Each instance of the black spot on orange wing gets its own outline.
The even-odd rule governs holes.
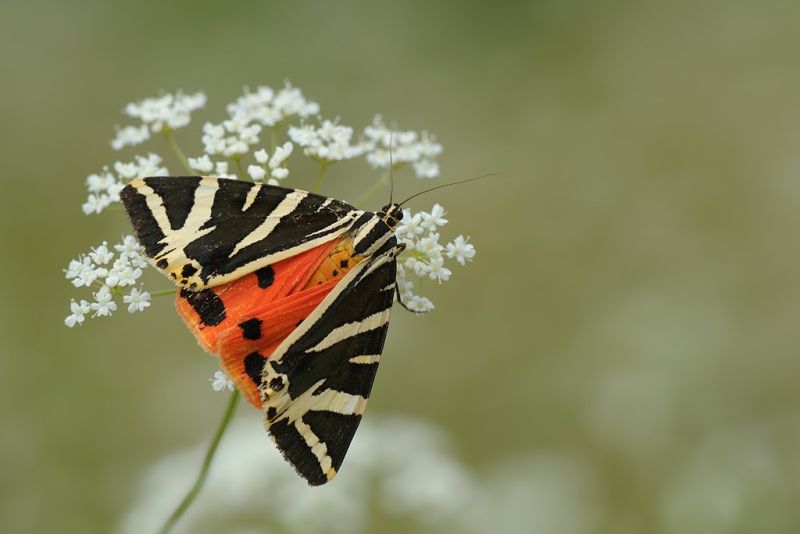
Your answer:
[[[340,266],[343,270],[344,269],[348,268],[349,264],[349,260],[347,259],[342,259],[340,262]]]
[[[271,266],[267,266],[262,268],[255,271],[258,281],[258,285],[261,289],[265,289],[269,287],[273,284],[275,276],[274,270]]]
[[[249,340],[256,340],[260,339],[262,335],[261,328],[262,321],[256,318],[253,318],[242,322],[238,325],[242,331],[243,337]]]
[[[332,276],[336,277],[337,275],[338,277],[339,271],[334,269],[332,272]]]
[[[224,303],[216,293],[210,289],[205,289],[198,292],[180,289],[180,297],[185,299],[199,316],[202,323],[208,326],[214,326],[219,324],[226,319],[226,312]]]
[[[259,352],[254,352],[245,357],[244,362],[244,366],[245,372],[255,385],[260,385],[263,368],[266,360]]]

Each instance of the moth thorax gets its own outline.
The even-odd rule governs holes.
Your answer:
[[[319,265],[317,269],[310,278],[305,287],[307,288],[322,284],[328,281],[341,278],[358,263],[364,259],[362,256],[357,256],[354,250],[352,239],[346,238],[335,245],[329,252]]]
[[[386,206],[385,206],[378,212],[378,216],[393,230],[403,218],[403,214],[402,207],[397,204],[391,204]]]

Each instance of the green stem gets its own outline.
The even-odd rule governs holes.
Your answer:
[[[187,160],[183,152],[178,145],[174,138],[172,134],[172,130],[168,128],[163,129],[164,136],[170,146],[182,165],[189,175],[196,174],[196,171],[192,169]]]
[[[234,161],[238,171],[240,179],[244,179],[248,176],[247,175],[244,170],[243,165],[241,161],[241,156],[240,156],[232,158]]]
[[[313,187],[313,191],[318,191],[323,182],[326,175],[329,164],[329,161],[320,161],[320,172],[317,178]]]
[[[151,297],[158,297],[162,296],[173,295],[177,292],[177,288],[172,288],[174,289],[170,289],[157,291],[150,292]]]
[[[187,510],[201,490],[207,476],[212,461],[220,441],[232,418],[240,396],[238,390],[235,390],[231,396],[226,410],[222,420],[208,448],[199,474],[193,486],[185,496],[179,505],[170,516],[159,531],[160,534],[167,534]]]

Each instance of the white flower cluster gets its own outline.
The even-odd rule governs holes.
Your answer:
[[[304,148],[304,154],[320,162],[332,162],[355,158],[364,154],[369,147],[366,143],[351,144],[353,128],[340,125],[337,121],[323,120],[319,127],[306,123],[299,127],[293,126],[289,128],[288,134],[292,141]]]
[[[335,120],[321,119],[319,104],[306,98],[300,90],[287,82],[281,90],[260,85],[254,92],[245,88],[244,94],[226,107],[227,118],[218,124],[206,123],[202,128],[203,153],[198,157],[185,158],[174,137],[168,136],[169,144],[188,171],[225,178],[242,179],[247,178],[276,186],[289,176],[288,162],[297,144],[305,155],[321,165],[320,181],[328,164],[365,156],[371,167],[396,170],[408,166],[421,178],[432,178],[439,174],[437,159],[443,148],[428,132],[404,131],[388,126],[379,114],[361,133]],[[412,214],[405,209],[405,219],[397,229],[398,236],[408,247],[398,262],[398,282],[403,303],[414,311],[425,312],[434,308],[430,300],[417,294],[415,287],[426,277],[441,283],[449,278],[452,272],[445,265],[445,258],[454,259],[463,265],[475,255],[475,248],[461,235],[448,244],[440,244],[439,228],[447,223],[442,206],[435,205],[431,211]],[[71,301],[71,315],[65,320],[68,326],[82,323],[86,315],[105,316],[116,310],[118,296],[133,311],[142,310],[149,305],[150,294],[138,286],[124,296],[121,288],[134,285],[146,264],[136,244],[135,249],[127,250],[130,238],[116,248],[120,255],[117,259],[106,243],[70,263],[65,273],[75,286],[92,288],[94,301]],[[169,133],[190,123],[193,112],[206,105],[205,93],[185,94],[178,92],[127,104],[124,113],[140,122],[119,129],[112,145],[115,150],[142,143],[156,132]],[[159,154],[150,153],[127,162],[119,161],[86,178],[88,197],[81,207],[85,214],[98,214],[120,200],[120,192],[129,181],[138,177],[170,175]],[[265,129],[269,131],[271,148],[258,147]],[[377,190],[380,182],[367,191],[367,196]]]
[[[444,266],[445,257],[456,260],[461,266],[474,258],[476,252],[474,246],[461,234],[445,245],[440,244],[440,236],[439,229],[449,222],[444,217],[446,212],[441,205],[435,203],[430,212],[422,212],[413,213],[408,209],[403,209],[403,219],[395,230],[398,240],[406,245],[406,249],[398,259],[397,283],[402,301],[409,309],[418,313],[428,312],[435,307],[428,298],[418,295],[415,290],[414,276],[418,279],[428,278],[440,283],[449,279],[452,271]]]
[[[399,166],[406,164],[411,164],[418,178],[436,178],[439,174],[439,167],[436,159],[442,152],[442,145],[436,142],[434,136],[424,131],[419,134],[414,131],[400,131],[395,128],[388,128],[380,115],[376,115],[372,124],[364,129],[364,134],[368,146],[367,161],[372,167],[388,169],[390,165]]]
[[[256,122],[266,126],[271,127],[294,116],[303,118],[317,114],[320,109],[318,103],[306,100],[300,89],[294,87],[287,81],[284,87],[276,93],[272,88],[265,86],[259,86],[255,92],[250,92],[245,88],[245,94],[227,106],[227,112],[232,119],[244,122]]]
[[[259,142],[259,134],[262,128],[260,124],[251,124],[245,120],[235,119],[228,119],[219,124],[206,123],[203,128],[203,134],[202,138],[205,153],[214,156],[222,156],[228,158],[238,158],[249,152],[250,148]]]
[[[85,214],[99,213],[113,203],[120,201],[119,193],[129,181],[136,177],[157,176],[168,176],[168,170],[161,165],[161,157],[152,153],[145,156],[135,156],[134,160],[126,163],[118,161],[113,164],[114,170],[113,174],[106,166],[100,173],[89,175],[85,181],[89,192],[86,202],[82,205],[82,209]]]
[[[155,98],[147,98],[137,102],[129,103],[125,108],[125,112],[128,116],[140,120],[141,124],[137,126],[127,126],[117,130],[117,134],[111,143],[113,150],[119,150],[127,146],[137,145],[149,139],[151,133],[157,133],[166,129],[173,130],[187,126],[190,122],[192,112],[205,106],[207,97],[201,92],[189,95],[178,92],[174,94],[168,93]]]
[[[65,323],[69,328],[83,323],[87,314],[94,312],[92,317],[109,316],[118,308],[114,297],[122,297],[123,303],[128,305],[128,312],[142,311],[150,305],[150,293],[142,290],[141,286],[133,287],[142,275],[147,263],[142,255],[141,248],[137,240],[129,235],[111,249],[106,241],[94,248],[87,254],[80,255],[77,259],[71,260],[64,276],[76,287],[85,287],[98,290],[93,291],[94,302],[71,300],[70,305],[71,314],[65,318]]]
[[[271,185],[278,185],[279,181],[288,177],[289,172],[285,165],[290,155],[292,154],[294,146],[291,142],[286,142],[274,150],[271,158],[266,150],[262,149],[255,152],[254,157],[259,165],[249,165],[247,171],[251,179],[255,181],[263,181],[267,175],[267,171],[269,171],[269,178],[267,183]]]

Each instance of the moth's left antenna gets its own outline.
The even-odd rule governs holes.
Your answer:
[[[388,205],[392,206],[393,196],[393,156],[392,152],[393,146],[393,131],[394,130],[390,131],[389,144],[389,149],[390,169],[389,167],[390,174],[389,179],[390,177],[390,197]]]

